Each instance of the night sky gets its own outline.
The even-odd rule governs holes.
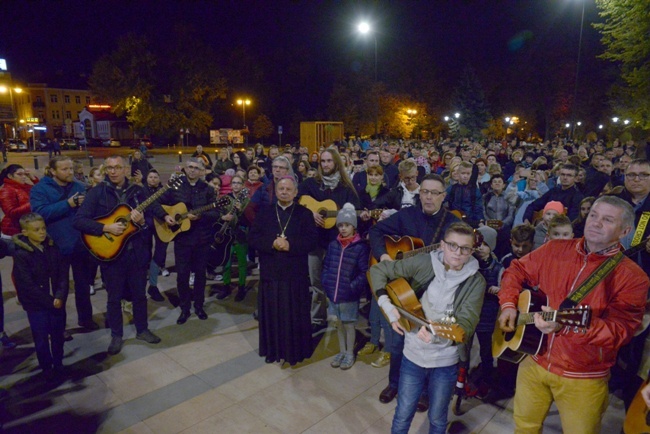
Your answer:
[[[164,49],[176,24],[183,23],[195,29],[223,60],[224,74],[228,77],[229,99],[245,94],[255,100],[250,115],[261,112],[270,114],[275,124],[287,124],[297,111],[306,118],[325,115],[332,86],[352,74],[374,74],[374,43],[372,38],[364,39],[356,31],[356,23],[365,18],[377,29],[378,53],[378,78],[392,91],[417,95],[419,80],[434,80],[441,91],[439,101],[425,102],[444,107],[460,73],[467,64],[472,64],[485,90],[494,116],[514,110],[529,110],[540,96],[533,91],[538,84],[562,75],[559,86],[572,95],[580,26],[581,0],[531,0],[354,2],[338,1],[91,1],[4,1],[0,2],[0,57],[6,58],[14,79],[25,82],[44,82],[57,87],[83,87],[95,60],[115,49],[118,37],[130,32],[146,35],[158,49]],[[582,50],[579,93],[583,115],[598,120],[611,67],[595,57],[602,51],[598,33],[589,24],[599,20],[594,0],[584,0],[586,8]],[[233,68],[233,52],[245,59]]]

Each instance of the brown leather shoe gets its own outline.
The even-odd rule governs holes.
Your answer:
[[[398,392],[396,388],[392,388],[389,384],[385,389],[382,390],[379,397],[380,402],[385,403],[389,403],[396,397],[397,393]]]

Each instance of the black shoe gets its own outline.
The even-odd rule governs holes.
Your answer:
[[[81,327],[87,330],[91,330],[92,331],[97,330],[101,327],[93,321],[92,320],[88,320],[86,321],[79,321],[78,324]]]
[[[272,358],[267,356],[265,359],[265,363],[270,364],[275,362],[276,361]]]
[[[379,398],[380,402],[385,403],[389,403],[394,399],[397,394],[397,389],[393,388],[389,385],[384,389],[381,391]]]
[[[64,331],[64,341],[68,342],[73,340],[73,336],[67,331]]]
[[[109,355],[114,355],[118,354],[121,350],[122,349],[123,341],[121,337],[117,336],[113,336],[110,343],[108,348],[107,351]]]
[[[249,289],[248,287],[244,286],[239,286],[238,291],[234,298],[235,302],[239,302],[243,301]]]
[[[421,413],[426,412],[429,408],[429,399],[428,395],[421,395],[419,399],[417,404],[416,411]]]
[[[161,302],[165,300],[159,290],[156,286],[150,286],[147,292],[151,299],[157,302]]]
[[[177,324],[181,325],[187,322],[188,319],[190,318],[191,314],[189,311],[182,311],[180,315],[177,320]]]
[[[226,299],[230,295],[232,291],[230,287],[228,286],[224,286],[226,287],[220,288],[215,290],[216,297],[218,300],[222,300]]]
[[[202,307],[198,307],[196,308],[195,309],[195,313],[200,320],[206,320],[208,319],[208,315],[207,314]]]
[[[145,341],[146,342],[152,344],[156,344],[161,342],[161,338],[156,335],[149,330],[147,329],[142,332],[138,333],[137,332],[136,339]]]

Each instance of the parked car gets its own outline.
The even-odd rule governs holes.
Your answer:
[[[131,141],[130,147],[134,149],[139,149],[143,144],[147,149],[151,149],[153,148],[153,144],[151,140],[149,139],[141,139],[139,140],[135,140]]]
[[[26,143],[19,139],[9,139],[9,144],[8,149],[9,151],[18,152],[27,152],[28,148]]]
[[[72,139],[63,139],[65,140],[61,140],[61,148],[64,150],[76,150],[78,149],[78,145],[76,141]]]
[[[102,145],[106,147],[119,147],[121,146],[121,142],[118,140],[114,139],[110,138],[112,139],[107,139],[102,141]]]
[[[80,146],[95,147],[102,147],[104,142],[100,139],[92,138],[85,138],[87,139],[82,139],[78,142]]]

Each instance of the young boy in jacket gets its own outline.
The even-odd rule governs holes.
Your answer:
[[[47,376],[51,376],[63,368],[64,333],[66,321],[65,303],[68,293],[68,280],[67,269],[63,267],[59,251],[51,239],[47,237],[45,221],[39,214],[30,213],[21,217],[19,222],[23,233],[13,237],[16,247],[14,255],[13,275],[18,298],[27,314],[32,333],[39,365]]]
[[[474,248],[474,231],[467,223],[452,223],[446,230],[441,244],[442,248],[427,255],[421,254],[402,260],[381,262],[370,269],[370,280],[379,304],[396,332],[405,335],[404,357],[401,364],[398,389],[398,401],[392,426],[391,433],[407,433],[415,413],[419,398],[423,388],[428,384],[430,405],[428,415],[430,426],[429,433],[446,433],[448,407],[456,384],[459,362],[468,360],[467,345],[473,334],[479,319],[484,296],[486,283],[479,271],[478,261],[472,255]],[[457,343],[437,335],[433,335],[427,327],[413,327],[409,333],[398,323],[400,315],[391,302],[385,288],[387,283],[401,277],[406,278],[421,303],[426,320],[439,321],[452,310],[457,323],[464,332],[464,341]]]
[[[328,315],[336,318],[340,352],[336,355],[331,363],[332,368],[350,369],[355,362],[354,349],[356,332],[355,327],[358,317],[359,304],[361,296],[366,293],[367,283],[366,273],[368,269],[370,247],[356,232],[357,224],[357,218],[354,205],[346,203],[337,215],[337,226],[339,233],[336,239],[330,242],[323,264],[322,283],[329,300]]]

